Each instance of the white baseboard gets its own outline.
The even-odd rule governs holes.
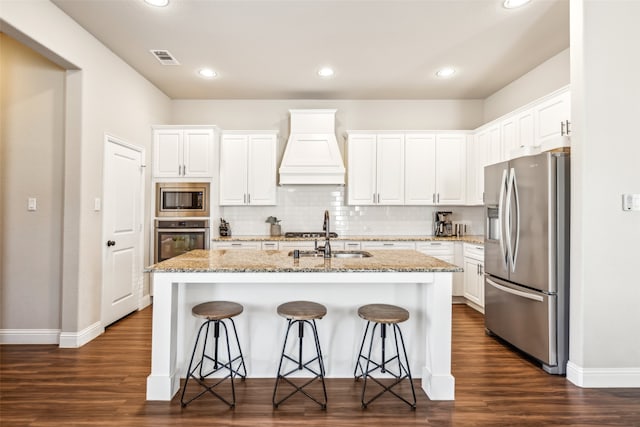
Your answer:
[[[140,305],[138,310],[141,310],[151,305],[151,296],[149,295],[145,295],[141,298],[140,303]]]
[[[104,333],[104,328],[100,322],[97,322],[78,332],[64,332],[60,333],[60,339],[59,346],[62,348],[77,348],[82,346]]]
[[[60,331],[59,329],[0,329],[0,344],[59,344]]]
[[[585,388],[636,388],[640,387],[640,367],[632,368],[583,368],[570,361],[567,364],[566,378],[575,385]]]

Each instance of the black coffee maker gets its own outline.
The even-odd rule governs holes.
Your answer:
[[[452,211],[435,211],[433,225],[434,223],[434,235],[441,237],[449,237],[453,235]]]

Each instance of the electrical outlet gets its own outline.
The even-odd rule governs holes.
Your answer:
[[[623,206],[623,211],[640,211],[640,194],[622,194]]]

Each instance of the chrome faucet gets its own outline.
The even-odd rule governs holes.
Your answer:
[[[325,231],[325,243],[323,249],[324,258],[331,258],[330,232],[330,226],[329,211],[325,209],[324,216],[323,227],[323,231]]]

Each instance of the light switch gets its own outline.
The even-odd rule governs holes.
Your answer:
[[[36,211],[37,209],[37,199],[33,197],[29,197],[31,198],[28,198],[28,211]]]
[[[101,210],[101,199],[99,198],[95,198],[94,201],[94,211],[98,212],[99,211]]]
[[[640,194],[622,194],[623,202],[623,211],[640,211]]]

